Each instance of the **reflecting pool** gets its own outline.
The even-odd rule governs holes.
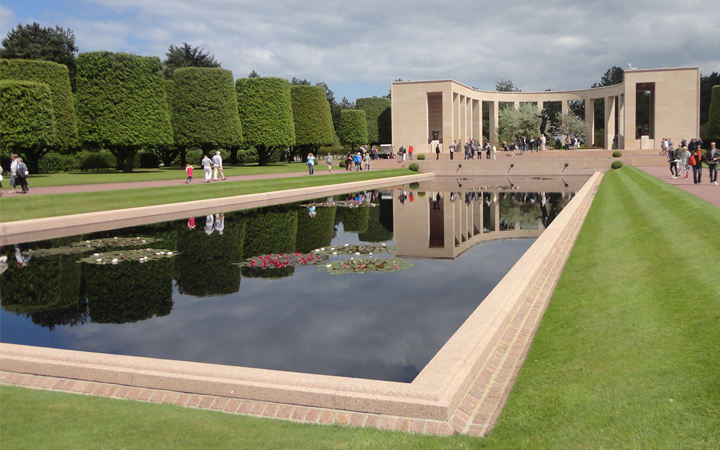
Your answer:
[[[517,190],[475,190],[423,184],[316,199],[297,203],[197,217],[176,221],[2,247],[0,267],[0,338],[1,342],[76,350],[405,382],[411,382],[573,196],[572,192],[521,192]],[[396,248],[393,253],[377,254],[372,257],[409,261],[413,267],[398,271],[337,274],[323,270],[326,262],[364,257],[356,255],[333,255],[330,250],[348,245]],[[240,264],[258,255],[311,255],[316,249],[324,249],[328,259],[320,264],[265,268]]]

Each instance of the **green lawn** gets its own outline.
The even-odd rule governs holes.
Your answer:
[[[177,179],[182,180],[186,179],[185,169],[180,167],[170,167],[157,169],[137,169],[132,173],[125,173],[114,170],[46,174],[33,174],[27,179],[31,187],[60,186],[88,184],[97,184],[142,181],[167,180]],[[271,174],[293,172],[307,172],[308,168],[304,163],[272,163],[267,166],[259,166],[255,164],[242,164],[224,167],[225,176]],[[194,178],[196,182],[202,180],[203,172],[201,168],[195,167]],[[335,161],[334,170],[345,170],[338,167]],[[3,175],[9,183],[9,172]],[[324,163],[318,170],[326,169]]]
[[[488,439],[459,436],[440,438],[374,430],[296,424],[159,405],[9,387],[0,387],[0,438],[4,448],[223,448],[434,449],[457,448],[514,449],[720,448],[720,243],[720,209],[629,166],[606,174],[540,326],[524,366],[496,428]]]
[[[314,177],[291,177],[205,184],[205,183],[136,189],[29,196],[3,196],[0,200],[0,222],[7,222],[21,220],[144,206],[149,206],[273,191],[377,179],[415,174],[407,169],[389,170],[332,174]]]

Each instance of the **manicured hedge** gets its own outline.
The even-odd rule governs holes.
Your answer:
[[[70,80],[67,66],[49,61],[13,59],[15,60],[0,60],[0,79],[8,79],[24,81],[32,81],[47,84],[50,89],[54,111],[56,127],[56,139],[52,146],[57,150],[64,152],[78,145],[78,133],[73,94],[72,95]]]
[[[376,243],[391,241],[393,238],[393,229],[386,229],[381,222],[381,207],[378,206],[369,208],[368,227],[366,231],[358,234],[359,241]]]
[[[295,145],[300,148],[304,162],[309,152],[316,152],[321,146],[330,146],[336,143],[336,138],[333,125],[330,107],[323,87],[306,85],[296,85],[291,87],[292,110],[295,130]]]
[[[77,110],[80,142],[88,146],[106,148],[125,162],[125,172],[132,171],[132,165],[135,153],[142,147],[166,146],[173,144],[172,129],[167,104],[163,68],[159,58],[141,56],[124,53],[100,52],[81,53],[77,59]]]
[[[365,111],[361,110],[342,110],[340,113],[340,121],[338,133],[340,140],[344,146],[350,146],[353,151],[356,146],[368,143],[368,135]]]
[[[290,85],[287,80],[274,77],[256,77],[254,78],[244,78],[236,80],[236,87],[238,107],[243,130],[245,145],[254,147],[258,151],[259,165],[267,165],[270,155],[278,149],[295,145],[296,140],[290,93]]]
[[[388,98],[371,97],[373,98],[360,98],[356,100],[356,109],[365,111],[366,116],[368,139],[368,143],[372,145],[391,143],[392,139],[391,106],[391,100]]]
[[[705,131],[707,140],[711,140],[720,141],[720,85],[713,86],[708,121],[705,126]]]
[[[242,132],[233,80],[232,72],[221,68],[190,67],[174,70],[175,85],[173,94],[171,119],[176,145],[188,147],[200,147],[207,153],[217,148],[229,148],[239,146],[242,141]]]
[[[298,219],[296,207],[269,207],[250,211],[245,214],[247,224],[246,228],[244,248],[244,257],[248,258],[266,254],[291,253],[295,251]]]
[[[37,173],[39,160],[50,150],[49,146],[56,140],[54,113],[50,88],[47,84],[28,81],[0,80],[0,146],[13,152],[26,154],[25,161],[31,173]]]

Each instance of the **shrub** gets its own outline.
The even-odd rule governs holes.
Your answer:
[[[614,151],[612,154],[613,157],[618,158],[622,156],[622,152],[618,151]]]
[[[712,88],[711,101],[709,109],[709,117],[704,129],[707,140],[716,140],[720,139],[720,85],[717,85]]]
[[[84,151],[78,154],[79,164],[79,169],[84,171],[91,170],[103,170],[116,168],[117,161],[114,155],[108,151],[102,150],[103,151],[96,152]]]
[[[392,142],[391,127],[391,100],[388,98],[371,97],[373,98],[360,98],[356,100],[356,109],[365,111],[368,137],[368,143],[375,145]]]
[[[354,151],[355,146],[365,144],[368,140],[367,125],[365,117],[365,112],[362,110],[342,110],[340,113],[340,121],[338,133],[340,140],[344,146],[350,146],[353,151]]]
[[[411,163],[408,168],[409,168],[409,170],[417,172],[419,171],[419,165],[416,163]]]
[[[424,197],[426,196],[426,192],[419,192],[417,193],[418,197]]]
[[[239,146],[242,140],[242,133],[237,101],[234,89],[232,72],[221,68],[189,67],[175,70],[173,77],[171,118],[176,145],[187,147],[198,147],[208,151],[220,147],[227,148]]]
[[[613,161],[611,165],[611,168],[614,169],[618,169],[622,167],[623,167],[623,165],[622,161]]]
[[[80,141],[88,146],[107,149],[124,161],[124,171],[131,172],[135,155],[141,147],[150,148],[173,145],[172,129],[167,104],[162,62],[158,58],[103,51],[83,53],[77,57],[77,111]]]
[[[300,150],[304,161],[308,152],[316,152],[321,146],[330,146],[336,143],[336,139],[330,107],[325,93],[325,89],[319,86],[297,85],[291,87],[291,96],[295,133],[295,144]]]
[[[420,186],[420,184],[416,182],[414,182],[410,184],[409,187],[411,190],[417,190]]]
[[[249,146],[254,146],[257,151],[260,165],[266,165],[272,153],[277,153],[276,149],[295,145],[296,140],[291,100],[290,85],[286,79],[273,77],[240,78],[235,83],[240,118],[242,123],[244,140]]]
[[[418,159],[416,160],[425,160],[426,158],[425,154],[418,154],[416,158]]]
[[[339,167],[343,168],[347,168],[347,163],[343,158],[339,163]]]
[[[158,168],[160,163],[160,157],[156,153],[152,152],[140,152],[139,155],[139,168]]]
[[[79,169],[79,164],[76,155],[65,155],[54,152],[49,152],[40,159],[39,164],[39,173],[48,173],[67,172]]]

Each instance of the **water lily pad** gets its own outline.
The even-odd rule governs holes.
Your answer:
[[[279,254],[262,255],[248,259],[240,263],[234,264],[243,267],[270,269],[282,269],[290,267],[295,267],[305,265],[313,265],[325,261],[329,258],[326,254],[308,253],[302,253],[299,252],[287,254],[283,253]]]
[[[179,254],[179,253],[162,249],[145,248],[147,249],[135,249],[121,250],[104,253],[97,253],[77,261],[96,265],[115,264],[126,262],[135,261],[142,263],[162,258],[172,257]]]
[[[413,266],[413,263],[408,260],[400,258],[390,259],[392,258],[370,258],[366,259],[354,259],[338,261],[333,261],[320,268],[320,270],[327,271],[333,274],[357,273],[376,272],[392,272],[407,269]]]
[[[114,237],[112,238],[107,238],[79,241],[67,246],[43,249],[28,250],[28,254],[38,257],[49,256],[66,255],[79,254],[99,248],[111,246],[114,247],[126,247],[144,245],[161,241],[161,239],[141,237]]]

